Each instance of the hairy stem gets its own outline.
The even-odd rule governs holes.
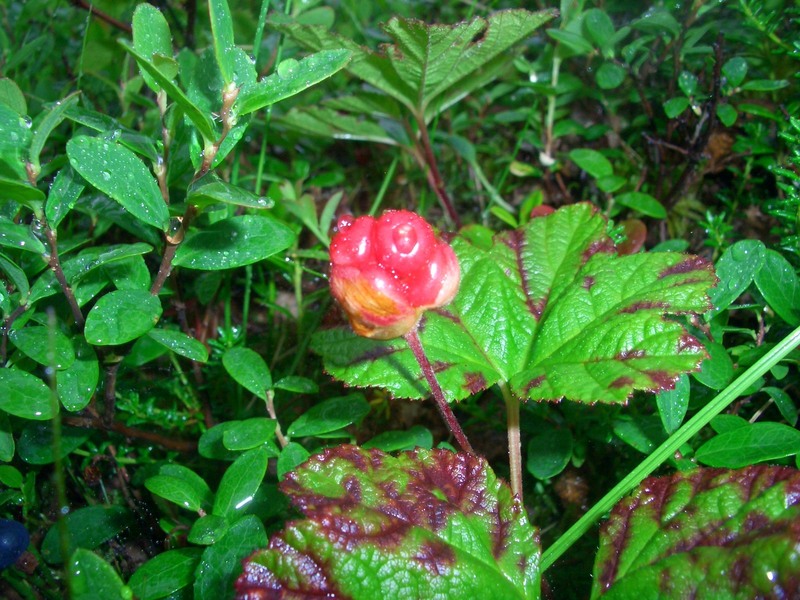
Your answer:
[[[439,199],[449,219],[456,229],[460,229],[461,225],[460,217],[456,211],[452,201],[446,190],[444,182],[438,167],[432,146],[427,126],[423,117],[419,115],[415,115],[420,134],[419,143],[421,147],[421,152],[416,154],[418,160],[425,171],[427,180]]]
[[[498,384],[505,402],[507,415],[507,428],[510,475],[512,492],[522,501],[522,466],[521,449],[520,426],[520,400],[511,393],[504,381]]]
[[[404,336],[415,357],[430,388],[438,409],[446,424],[458,443],[464,451],[475,454],[473,449],[451,409],[437,380],[432,366],[426,355],[419,338],[416,327]]]

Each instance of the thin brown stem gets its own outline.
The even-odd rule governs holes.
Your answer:
[[[129,34],[132,32],[131,25],[121,21],[104,12],[99,10],[91,3],[84,0],[72,0],[72,4],[78,7],[88,11],[99,19],[116,28]]]
[[[145,440],[159,445],[166,449],[173,450],[180,452],[194,452],[197,448],[197,444],[193,441],[176,439],[167,435],[142,430],[130,427],[118,422],[114,422],[109,427],[110,430],[128,438]],[[64,424],[76,427],[92,429],[104,428],[104,424],[98,419],[93,417],[66,416],[62,419]]]
[[[456,418],[446,399],[437,379],[433,368],[425,353],[418,335],[417,326],[404,336],[417,361],[430,388],[437,407],[447,426],[463,450],[470,453],[475,454],[473,449]]]
[[[82,329],[85,323],[85,320],[71,287],[66,278],[61,265],[58,253],[57,244],[57,236],[55,230],[46,225],[45,232],[49,247],[49,255],[48,266],[53,272],[66,298],[74,317],[77,326]]]
[[[520,426],[520,400],[512,394],[505,383],[501,381],[498,385],[505,401],[507,414],[507,428],[510,475],[512,492],[521,500],[522,498],[522,466],[521,449]]]

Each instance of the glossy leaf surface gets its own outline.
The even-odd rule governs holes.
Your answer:
[[[202,230],[191,229],[183,242],[178,248],[174,261],[175,265],[193,269],[206,270],[220,270],[244,266],[261,260],[289,247],[294,240],[295,234],[285,225],[271,217],[252,215],[245,215],[220,221]]]
[[[705,469],[645,480],[633,495],[618,504],[601,530],[601,542],[594,570],[593,598],[636,598],[640,600],[676,598],[791,598],[800,595],[800,506],[800,474],[797,470],[781,467],[755,466],[736,471]]]
[[[442,450],[420,450],[393,457],[376,450],[365,450],[352,446],[339,446],[316,456],[286,477],[280,487],[307,518],[292,523],[271,539],[269,547],[250,556],[236,586],[239,597],[319,597],[374,598],[377,589],[386,600],[410,598],[539,598],[539,538],[506,484],[497,479],[484,460],[473,455]]]
[[[583,402],[621,402],[637,389],[658,391],[671,388],[679,374],[696,369],[706,355],[702,345],[674,320],[665,319],[666,315],[701,313],[710,308],[706,292],[716,281],[711,265],[694,256],[671,253],[643,253],[619,257],[606,233],[606,223],[590,204],[576,204],[531,221],[525,228],[497,235],[488,250],[457,237],[452,244],[462,268],[461,286],[455,300],[445,308],[427,312],[420,323],[420,338],[447,398],[454,401],[506,380],[516,395],[534,400],[556,400],[564,397]],[[353,386],[383,386],[399,397],[421,398],[427,395],[427,386],[405,340],[377,341],[356,337],[345,325],[319,332],[312,345],[324,357],[327,372]]]

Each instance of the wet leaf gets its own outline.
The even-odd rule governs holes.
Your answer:
[[[54,414],[51,398],[50,388],[40,379],[31,373],[15,368],[0,368],[0,388],[3,392],[0,396],[0,410],[21,418],[37,420],[49,420],[53,418]]]
[[[287,435],[294,437],[314,436],[338,430],[351,424],[360,422],[370,409],[369,405],[362,394],[357,393],[342,397],[329,399],[315,405],[295,420],[287,429]]]
[[[169,212],[154,177],[138,157],[127,148],[114,142],[97,137],[76,136],[67,143],[67,151],[71,165],[79,174],[96,188],[119,203],[129,213],[138,220],[162,230],[166,231],[169,219]]]
[[[231,519],[241,515],[252,500],[265,475],[269,455],[266,449],[262,447],[258,447],[243,454],[230,465],[225,472],[220,482],[213,505],[213,514]]]
[[[157,475],[152,476],[145,481],[145,486],[152,493],[191,511],[208,510],[213,500],[213,494],[205,481],[192,470],[181,465],[173,464],[167,464],[160,467]]]
[[[132,23],[133,43],[136,51],[144,57],[152,61],[156,55],[164,57],[172,58],[172,39],[168,22],[161,12],[153,5],[146,3],[142,3],[136,6],[133,16]],[[142,75],[145,82],[153,91],[159,92],[162,88],[146,71],[142,71]],[[171,79],[169,74],[163,74]]]
[[[208,359],[208,352],[203,343],[190,336],[179,331],[162,329],[153,329],[148,332],[148,336],[159,344],[182,356],[198,362],[205,363]]]
[[[69,562],[69,567],[71,576],[69,580],[70,596],[71,600],[93,600],[100,598],[107,600],[130,600],[132,594],[112,566],[93,552],[79,548],[72,555]]]
[[[343,68],[349,61],[351,57],[351,52],[343,49],[332,49],[321,51],[289,64],[285,61],[278,66],[277,72],[272,74],[245,90],[237,100],[236,107],[240,114],[247,114],[268,106],[299,93],[321,81],[328,78]]]
[[[792,456],[800,452],[800,431],[785,424],[772,422],[747,423],[743,426],[719,434],[698,448],[695,454],[696,460],[705,465],[716,467],[738,468],[760,462]]]
[[[101,506],[97,505],[78,509],[65,516],[67,535],[67,545],[70,556],[77,547],[92,550],[117,535],[131,523],[131,516],[128,510],[120,506]],[[42,543],[41,550],[42,557],[49,563],[61,563],[63,559],[61,552],[60,529],[58,524],[54,524],[49,529]]]
[[[235,347],[226,351],[222,358],[223,366],[231,377],[243,387],[263,400],[267,399],[266,393],[272,386],[272,379],[270,371],[264,359],[257,353],[251,349],[244,347]]]
[[[245,215],[219,221],[202,230],[191,229],[183,242],[178,248],[173,264],[187,268],[203,270],[220,270],[244,266],[264,259],[290,246],[295,238],[294,232],[281,222],[267,216]]]
[[[198,548],[183,548],[175,550],[170,550],[160,553],[140,567],[130,578],[129,585],[138,600],[155,600],[166,597],[190,585],[194,580],[194,573],[200,561],[202,549]]]
[[[194,586],[195,598],[229,598],[231,589],[236,579],[242,572],[243,562],[254,550],[267,544],[267,535],[263,525],[258,518],[252,515],[248,515],[235,522],[227,531],[221,539],[206,548],[202,556],[196,572],[196,578]]]
[[[473,455],[442,450],[420,450],[393,457],[376,450],[365,450],[352,446],[339,446],[317,455],[286,478],[280,487],[307,518],[288,524],[283,531],[272,537],[268,548],[258,552],[245,561],[245,572],[236,583],[238,597],[319,597],[374,598],[376,589],[388,600],[411,598],[539,598],[539,538],[506,484],[497,479],[484,460]]]
[[[659,391],[672,388],[679,374],[696,369],[707,354],[699,342],[669,315],[704,312],[709,306],[706,291],[716,282],[711,265],[694,256],[671,253],[642,253],[617,257],[604,221],[590,204],[577,204],[533,220],[522,229],[497,235],[488,251],[457,237],[453,243],[462,271],[460,291],[451,305],[426,313],[419,326],[421,340],[447,398],[457,400],[506,380],[516,395],[534,400],[556,400],[563,397],[586,402],[621,402],[636,389]],[[345,325],[318,332],[311,344],[324,358],[327,372],[353,386],[382,386],[398,397],[422,398],[428,391],[419,368],[404,339],[377,341],[355,336]]]
[[[50,464],[56,461],[54,442],[54,434],[52,424],[48,423],[30,423],[23,428],[18,440],[17,451],[20,458],[30,464],[39,465]],[[60,444],[58,448],[58,459],[63,458],[82,445],[90,436],[92,430],[68,426],[62,426]]]
[[[87,316],[85,327],[85,335],[87,342],[93,345],[119,345],[136,339],[151,330],[159,320],[162,312],[161,304],[159,298],[144,290],[119,290],[105,295],[96,303]]]
[[[17,349],[33,360],[42,365],[60,370],[69,368],[75,362],[75,354],[73,346],[70,340],[64,333],[57,329],[39,325],[31,325],[18,329],[13,329],[9,332],[8,337]]]
[[[601,530],[601,542],[595,565],[592,598],[616,599],[743,598],[791,598],[800,596],[800,506],[800,471],[783,467],[755,466],[736,471],[705,469],[645,480],[633,495],[618,504]]]

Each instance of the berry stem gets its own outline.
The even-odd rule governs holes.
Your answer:
[[[417,327],[415,327],[404,336],[417,361],[430,388],[438,409],[448,427],[458,443],[464,451],[474,454],[475,453],[447,401],[435,375],[433,368],[425,353],[418,335]]]

